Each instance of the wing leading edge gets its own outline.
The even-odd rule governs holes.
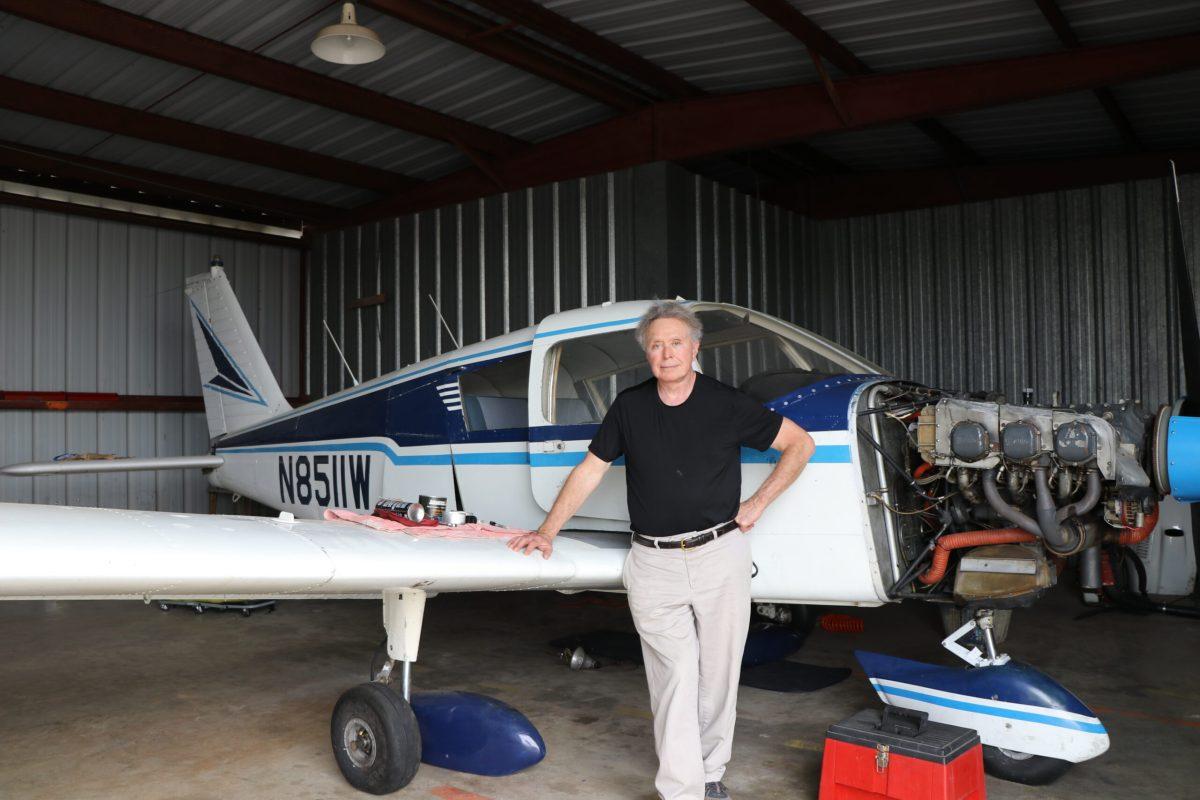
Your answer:
[[[420,538],[403,534],[378,532],[347,522],[207,515],[0,503],[0,599],[99,599],[301,597],[307,598],[374,597],[385,589],[420,588],[428,592],[552,589],[622,589],[621,574],[629,540],[614,534],[565,533],[558,538],[552,559],[509,552],[503,540],[457,540]]]

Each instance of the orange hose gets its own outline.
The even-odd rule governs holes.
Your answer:
[[[1023,530],[1015,528],[984,530],[950,534],[943,536],[936,545],[931,566],[927,571],[919,576],[918,580],[925,585],[932,585],[941,580],[947,570],[950,552],[955,549],[984,545],[1027,542],[1036,541],[1037,537]]]
[[[924,462],[914,469],[913,475],[914,479],[922,477],[933,465],[928,462]]]
[[[830,613],[821,616],[819,623],[823,630],[833,633],[862,633],[865,627],[864,621],[860,618],[845,614]]]
[[[1133,527],[1127,528],[1118,535],[1118,544],[1122,546],[1132,546],[1146,539],[1151,533],[1157,524],[1159,517],[1159,507],[1156,505],[1153,511],[1148,514],[1144,517],[1143,525],[1139,527]]]

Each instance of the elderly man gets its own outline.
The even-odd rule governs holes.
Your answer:
[[[583,461],[570,474],[539,531],[510,540],[511,549],[551,556],[554,537],[600,482],[611,461],[625,455],[627,494],[633,542],[623,575],[646,666],[659,768],[655,784],[662,800],[697,800],[730,797],[722,781],[731,753],[739,675],[751,609],[750,585],[752,566],[748,534],[769,504],[795,480],[813,453],[812,439],[804,430],[736,390],[694,370],[702,332],[698,317],[682,303],[657,301],[640,320],[635,332],[654,377],[617,395]],[[750,498],[741,503],[741,446],[764,450],[772,446],[782,454],[771,474]]]

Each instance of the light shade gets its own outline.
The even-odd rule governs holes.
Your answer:
[[[357,24],[353,3],[343,3],[341,22],[321,29],[311,44],[311,51],[319,58],[336,64],[361,64],[376,61],[384,55],[385,48],[377,34],[368,28]]]

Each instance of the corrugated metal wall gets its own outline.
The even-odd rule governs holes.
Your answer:
[[[999,390],[1016,399],[1030,386],[1039,402],[1049,402],[1057,390],[1063,403],[1138,398],[1151,407],[1180,393],[1176,316],[1167,260],[1169,251],[1167,190],[1163,182],[1151,181],[829,222],[812,221],[669,165],[656,165],[518,192],[317,237],[314,245],[310,289],[311,394],[318,397],[349,385],[320,321],[324,315],[357,374],[367,378],[453,347],[426,295],[437,298],[454,336],[465,344],[531,323],[556,310],[637,296],[647,283],[629,276],[660,269],[662,294],[734,302],[789,319],[858,352],[900,376],[948,388]],[[643,236],[655,222],[669,233],[669,251],[662,264],[638,264]],[[639,191],[638,171],[665,168],[664,200]],[[1185,198],[1185,229],[1192,263],[1200,261],[1195,235],[1200,209]],[[353,299],[383,291],[389,295],[383,306],[348,310]],[[1200,179],[1187,178],[1184,195],[1194,195]]]
[[[1051,402],[1056,391],[1064,403],[1138,398],[1150,409],[1182,393],[1175,294],[1169,269],[1171,216],[1175,209],[1164,181],[1144,181],[942,208],[821,223],[808,250],[801,283],[806,284],[796,321],[861,353],[899,375],[946,388],[996,389],[1017,400],[1028,386],[1038,402]],[[1198,264],[1199,178],[1183,178],[1184,230],[1190,264]]]
[[[1162,183],[1153,181],[832,222],[816,223],[666,164],[531,189],[323,235],[313,241],[307,311],[308,393],[319,397],[347,386],[348,378],[322,328],[326,320],[363,380],[454,347],[428,297],[436,299],[455,339],[465,344],[525,326],[555,311],[645,294],[645,286],[666,287],[658,293],[735,302],[790,319],[861,353],[899,375],[934,385],[1001,390],[1015,398],[1029,385],[1042,402],[1059,390],[1064,402],[1137,397],[1151,407],[1181,392],[1174,294],[1169,279],[1168,195]],[[289,249],[0,205],[0,389],[178,395],[200,393],[193,347],[183,305],[182,284],[218,251],[286,394],[299,393],[300,256]],[[69,450],[169,456],[207,450],[202,413],[113,413],[0,411],[0,463],[45,459]],[[205,511],[206,482],[198,473],[0,480],[0,500]],[[1200,209],[1190,202],[1184,230],[1195,263]],[[379,293],[388,295],[381,305],[350,308],[355,299]],[[669,253],[639,246],[654,236],[666,237]],[[666,180],[638,183],[650,169],[665,170]],[[1194,196],[1200,180],[1184,179],[1184,193]]]
[[[222,255],[234,287],[286,394],[295,395],[299,388],[300,252],[295,249],[0,205],[0,390],[67,391],[149,395],[200,395],[200,384],[183,291],[185,277],[205,271],[213,253]],[[135,456],[159,456],[204,453],[209,448],[204,413],[0,411],[0,463],[50,459],[63,452],[99,452]],[[207,484],[199,471],[0,480],[0,500],[169,510],[208,511]]]
[[[630,261],[633,170],[519,191],[327,234],[315,238],[310,259],[309,310],[309,394],[321,397],[351,384],[322,323],[336,336],[355,375],[362,381],[454,348],[453,339],[464,345],[529,325],[551,313],[620,297],[619,265]],[[362,308],[349,307],[357,299],[385,292],[386,303]],[[447,324],[439,322],[434,300]]]

